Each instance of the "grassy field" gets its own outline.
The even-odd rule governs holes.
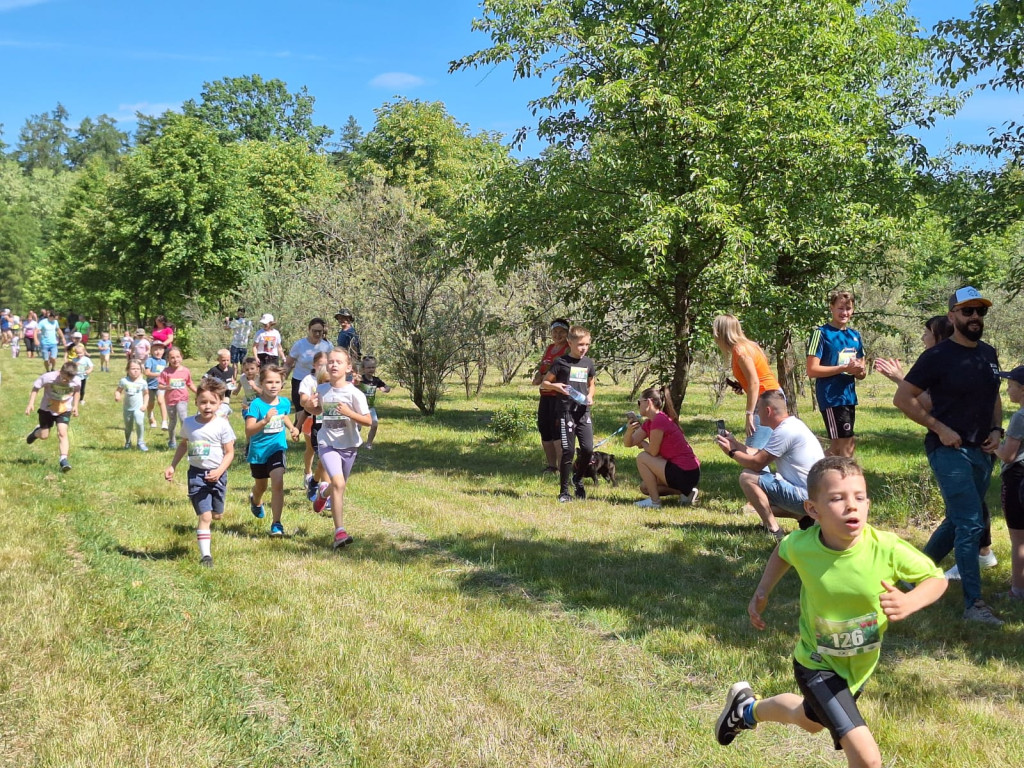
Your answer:
[[[55,437],[28,447],[23,440],[36,421],[23,413],[39,360],[10,360],[6,349],[0,359],[0,435],[7,447],[0,459],[0,636],[6,655],[0,670],[0,765],[21,766],[711,766],[842,766],[827,737],[765,724],[722,749],[711,732],[726,690],[736,679],[748,679],[760,694],[794,690],[789,656],[797,634],[798,580],[789,575],[774,595],[763,634],[749,627],[745,608],[773,542],[742,509],[735,468],[712,444],[713,417],[741,425],[742,400],[731,395],[720,413],[712,413],[705,388],[695,385],[682,411],[683,425],[704,465],[699,506],[638,510],[634,451],[613,440],[604,447],[619,456],[620,487],[601,484],[584,503],[556,504],[557,480],[539,474],[543,457],[533,434],[514,445],[489,444],[485,424],[495,407],[514,400],[534,408],[534,392],[527,385],[488,389],[479,400],[450,399],[430,419],[420,416],[400,391],[378,397],[381,425],[376,449],[361,454],[350,482],[347,523],[357,542],[340,553],[330,550],[331,522],[312,513],[301,491],[300,448],[292,448],[282,540],[269,539],[268,522],[252,519],[246,504],[250,476],[241,461],[230,471],[228,512],[214,527],[212,572],[198,567],[193,515],[184,491],[184,472],[170,485],[160,475],[170,458],[163,432],[149,432],[150,454],[124,451],[119,407],[111,398],[119,373],[92,375],[87,403],[72,427],[72,473],[58,474]],[[889,631],[880,668],[860,702],[889,766],[1013,766],[1024,756],[1024,609],[1006,608],[1002,630],[963,624],[961,591],[955,583],[939,603]],[[922,546],[941,509],[921,448],[921,430],[892,411],[890,384],[873,375],[862,388],[859,455],[868,470],[874,522]],[[603,437],[619,427],[629,394],[599,381],[595,432]],[[1006,587],[1008,555],[1006,527],[997,513],[994,536],[1000,566],[983,574],[985,595]],[[803,405],[808,424],[820,432],[820,418]],[[998,480],[989,501],[998,510]]]

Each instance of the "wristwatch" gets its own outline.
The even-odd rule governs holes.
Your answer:
[[[727,454],[729,458],[733,458],[735,454],[737,451],[737,449],[730,449]]]
[[[996,431],[1000,432],[1000,437],[1003,438],[1005,437],[1005,429],[999,426],[994,426],[990,429],[990,433]]]

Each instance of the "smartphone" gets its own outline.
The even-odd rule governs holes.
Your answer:
[[[716,422],[716,427],[717,435],[724,436],[728,434],[725,423],[724,419],[717,419]]]

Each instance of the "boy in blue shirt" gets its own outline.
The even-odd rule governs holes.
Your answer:
[[[831,443],[826,455],[853,457],[855,447],[855,410],[857,402],[855,382],[866,377],[863,345],[859,332],[847,327],[854,311],[854,295],[845,291],[835,291],[828,297],[832,320],[814,330],[808,343],[806,361],[807,376],[815,380],[815,395],[824,419],[826,430]]]

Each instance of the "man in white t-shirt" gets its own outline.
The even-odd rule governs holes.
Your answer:
[[[767,530],[779,541],[785,534],[776,517],[788,517],[800,520],[806,516],[803,503],[807,498],[807,476],[812,466],[825,455],[817,438],[802,421],[788,413],[788,406],[783,391],[769,389],[758,398],[757,407],[760,423],[771,428],[773,432],[767,444],[761,450],[746,446],[729,434],[717,436],[716,440],[723,451],[743,468],[738,481],[749,503],[760,517]],[[770,472],[769,466],[774,461],[776,473]]]

